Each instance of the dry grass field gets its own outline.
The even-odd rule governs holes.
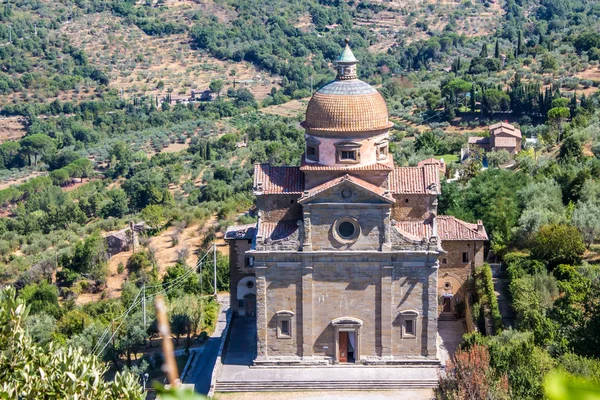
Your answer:
[[[150,36],[134,25],[126,25],[123,20],[107,13],[83,17],[63,26],[63,32],[68,35],[74,45],[82,48],[88,55],[90,62],[106,70],[110,78],[110,86],[122,92],[124,97],[147,95],[162,97],[170,90],[173,98],[188,98],[192,91],[200,92],[206,90],[212,80],[221,79],[225,81],[224,92],[234,85],[234,81],[253,81],[244,85],[260,100],[266,97],[273,87],[278,87],[279,78],[258,70],[252,64],[245,62],[225,62],[203,54],[197,50],[193,50],[187,34],[161,36]],[[176,9],[184,8],[188,1]],[[181,21],[187,20],[181,15]],[[173,18],[179,16],[174,12]],[[163,89],[158,88],[164,84]]]
[[[384,5],[387,9],[378,13],[362,15],[355,19],[355,24],[366,26],[378,36],[378,42],[370,47],[371,51],[376,52],[386,51],[400,38],[406,43],[429,38],[427,31],[441,31],[448,24],[450,16],[456,11],[462,11],[462,16],[456,22],[456,33],[465,35],[469,37],[487,35],[492,33],[499,22],[504,12],[500,2],[493,2],[489,8],[484,8],[479,4],[475,6],[465,7],[461,1],[436,0],[421,1],[417,0],[372,0],[374,4],[378,3]],[[418,27],[417,23],[423,26]]]
[[[14,140],[18,140],[26,134],[23,118],[21,117],[2,117],[0,120],[0,144],[6,141]]]
[[[283,104],[270,106],[260,109],[261,112],[268,114],[276,115],[286,117],[293,117],[301,113],[303,114],[306,110],[309,98],[305,98],[307,99],[293,100]]]

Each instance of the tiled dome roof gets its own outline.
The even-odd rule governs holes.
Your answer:
[[[388,129],[394,125],[389,122],[387,107],[383,98],[377,90],[368,84],[356,78],[356,67],[357,61],[346,39],[346,46],[342,54],[336,62],[337,75],[336,80],[324,86],[315,93],[309,102],[306,113],[306,118],[302,125],[308,132],[316,134],[320,132],[330,134],[339,134],[357,132],[369,132]]]
[[[337,80],[328,84],[316,92],[309,102],[306,113],[306,119],[303,123],[303,127],[314,133],[323,132],[365,132],[378,130],[389,129],[393,124],[389,122],[386,103],[380,93],[368,84],[357,79],[351,80]]]

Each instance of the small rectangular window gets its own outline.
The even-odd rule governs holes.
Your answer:
[[[341,160],[356,160],[356,151],[348,151],[342,150],[340,156]]]
[[[408,335],[413,335],[415,334],[414,329],[414,321],[412,320],[406,320],[405,323],[405,334]]]
[[[309,160],[314,161],[318,161],[319,159],[317,146],[307,145],[306,150],[306,158]]]
[[[468,263],[469,261],[469,253],[467,252],[463,252],[462,255],[462,259],[463,263]]]
[[[285,320],[282,320],[280,329],[281,335],[289,336],[290,332],[289,331],[289,321]]]

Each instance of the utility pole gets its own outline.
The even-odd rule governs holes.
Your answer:
[[[145,283],[142,288],[142,295],[143,317],[143,323],[144,331],[147,327],[146,322],[146,304],[145,287]]]
[[[214,283],[214,292],[213,294],[216,299],[217,295],[217,258],[216,247],[216,243],[214,243],[213,246],[213,255]]]

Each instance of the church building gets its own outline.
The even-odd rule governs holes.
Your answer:
[[[318,90],[310,100],[302,126],[305,130],[306,150],[300,166],[254,165],[254,184],[258,220],[256,224],[230,227],[225,236],[230,248],[231,304],[236,318],[256,318],[257,352],[254,365],[324,365],[346,363],[371,365],[438,364],[437,325],[439,314],[454,315],[464,298],[463,285],[476,266],[482,264],[486,233],[482,223],[470,224],[449,216],[437,216],[437,199],[440,193],[440,162],[424,162],[415,167],[396,167],[389,151],[389,131],[392,126],[384,99],[377,90],[357,78],[357,60],[347,44],[336,63],[337,79]]]

